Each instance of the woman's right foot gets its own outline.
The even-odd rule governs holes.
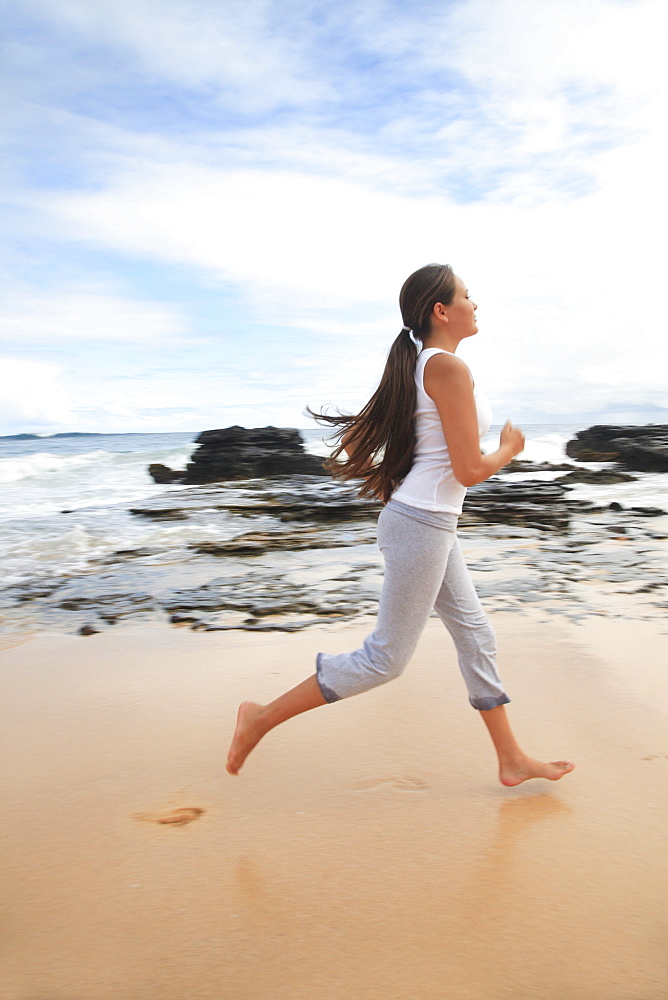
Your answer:
[[[246,758],[267,731],[260,722],[263,706],[250,702],[245,702],[240,705],[238,712],[236,727],[228,753],[226,768],[229,773],[234,775],[238,773]]]
[[[554,781],[561,779],[564,775],[572,771],[575,767],[574,762],[561,760],[545,763],[525,756],[522,760],[500,766],[499,778],[502,784],[508,787],[512,787],[534,778],[542,778]]]

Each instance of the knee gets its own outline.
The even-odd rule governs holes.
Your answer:
[[[472,623],[471,629],[475,635],[477,640],[480,645],[492,651],[496,652],[496,635],[494,630],[486,617],[480,621]]]
[[[367,669],[368,673],[374,677],[377,685],[387,683],[399,677],[403,672],[410,658],[405,652],[390,648],[377,648],[366,649]]]
[[[462,642],[472,644],[492,655],[496,654],[496,635],[485,614],[458,621],[443,619],[455,643]]]
[[[494,630],[487,620],[478,624],[473,624],[468,633],[470,637],[470,642],[483,654],[488,657],[496,657],[497,650],[496,645],[496,636]]]

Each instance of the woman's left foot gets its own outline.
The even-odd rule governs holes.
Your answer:
[[[244,702],[239,707],[236,726],[228,754],[226,769],[231,775],[237,775],[246,758],[265,733],[266,729],[260,723],[261,715],[263,706],[249,702]]]
[[[575,762],[561,760],[546,763],[526,757],[520,761],[511,765],[503,765],[500,769],[499,776],[502,784],[509,787],[515,786],[534,778],[542,778],[554,781],[558,780],[575,768]]]

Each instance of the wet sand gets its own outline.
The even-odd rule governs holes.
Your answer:
[[[86,638],[41,634],[0,654],[3,749],[1,826],[5,944],[0,964],[0,996],[5,1000],[295,1000],[498,1000],[665,1000],[668,996],[668,873],[665,844],[668,823],[668,706],[665,627],[660,622],[589,619],[580,625],[542,620],[537,614],[494,613],[503,676],[513,698],[510,714],[525,749],[546,759],[573,757],[578,769],[559,783],[534,782],[506,790],[496,780],[493,754],[477,714],[469,707],[450,644],[438,620],[431,620],[407,674],[389,686],[301,717],[267,736],[236,779],[224,773],[224,760],[239,699],[267,700],[311,671],[315,651],[354,648],[368,623],[314,628],[296,635],[189,632],[162,626],[134,627]]]

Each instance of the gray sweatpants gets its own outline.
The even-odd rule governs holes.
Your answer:
[[[410,659],[432,610],[436,611],[454,640],[460,669],[468,689],[470,703],[476,709],[487,710],[509,702],[497,672],[495,634],[482,608],[470,578],[456,534],[456,516],[430,513],[391,500],[382,510],[378,523],[378,543],[385,561],[385,571],[376,626],[361,648],[350,653],[334,655],[319,653],[317,659],[317,679],[324,698],[331,702],[360,693],[398,677]]]

